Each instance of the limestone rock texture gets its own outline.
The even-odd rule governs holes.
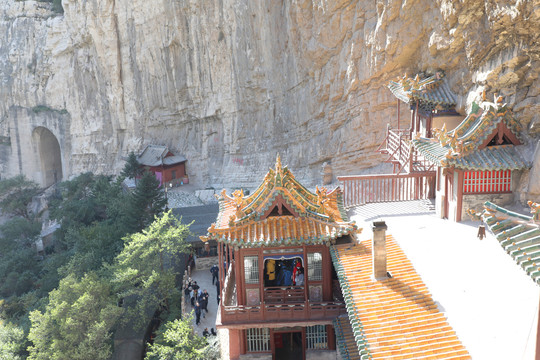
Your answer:
[[[55,13],[47,2],[0,0],[0,173],[2,177],[22,173],[43,184],[51,177],[42,143],[56,137],[60,150],[61,176],[65,179],[86,171],[113,174],[121,169],[129,151],[141,151],[146,144],[166,145],[186,158],[190,183],[205,187],[256,187],[278,155],[306,185],[322,183],[322,164],[330,164],[334,175],[362,174],[385,159],[375,151],[383,140],[387,123],[397,124],[396,100],[387,88],[388,81],[402,75],[444,70],[453,91],[458,95],[462,114],[484,89],[490,96],[500,93],[523,124],[523,134],[532,160],[540,138],[540,0],[463,0],[459,1],[443,0],[284,0],[280,1],[226,0],[207,1],[193,0],[63,0],[64,14]],[[540,195],[540,173],[536,170],[523,183],[522,192]],[[44,128],[55,136],[43,137],[35,130]],[[536,167],[540,167],[540,151],[536,151]],[[408,110],[402,106],[402,118],[408,119]]]

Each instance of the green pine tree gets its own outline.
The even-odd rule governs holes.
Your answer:
[[[129,205],[127,211],[127,219],[130,232],[136,232],[141,230],[150,224],[154,219],[154,217],[162,212],[166,205],[167,201],[163,192],[161,191],[159,182],[155,175],[150,172],[144,172],[135,189],[131,194],[129,198]]]
[[[123,178],[131,178],[135,179],[143,173],[143,169],[141,168],[136,156],[134,152],[130,152],[127,159],[123,169],[120,175]]]
[[[179,255],[189,251],[189,245],[184,241],[190,233],[189,226],[181,223],[170,211],[163,213],[161,218],[156,217],[154,222],[145,229],[126,238],[124,248],[116,259],[115,264],[111,266],[114,281],[117,285],[118,291],[124,298],[138,298],[134,316],[135,319],[142,319],[149,309],[154,309],[160,305],[167,309],[170,308],[170,300],[177,290],[175,284]]]

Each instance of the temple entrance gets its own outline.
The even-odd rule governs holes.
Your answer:
[[[274,333],[274,347],[275,349],[273,358],[276,360],[299,360],[304,359],[304,349],[302,339],[302,332],[299,331],[295,332],[280,332]]]
[[[59,143],[54,134],[49,130],[43,127],[38,127],[34,130],[33,137],[34,143],[36,144],[40,163],[41,177],[41,186],[48,187],[62,180],[63,176],[61,154]]]

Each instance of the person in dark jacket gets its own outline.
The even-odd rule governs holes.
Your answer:
[[[210,271],[212,275],[212,283],[214,286],[214,281],[220,281],[218,280],[219,272],[219,268],[216,263],[210,269]]]
[[[206,289],[200,294],[198,301],[199,299],[201,310],[205,310],[207,314],[208,313],[208,309],[207,309],[209,297],[209,295]],[[203,315],[204,317],[204,314]]]
[[[200,306],[198,302],[196,302],[195,305],[196,324],[198,326],[200,322],[201,310]]]

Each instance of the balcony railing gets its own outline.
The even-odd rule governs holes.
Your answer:
[[[224,306],[221,316],[222,324],[244,324],[255,323],[263,321],[268,322],[304,320],[315,320],[332,319],[346,312],[345,304],[341,302],[312,302],[309,301],[300,303],[275,304],[263,303],[258,306]]]
[[[305,301],[305,292],[303,286],[298,286],[294,287],[269,287],[264,289],[264,301],[267,303],[282,303],[286,304],[295,303],[301,303]]]

